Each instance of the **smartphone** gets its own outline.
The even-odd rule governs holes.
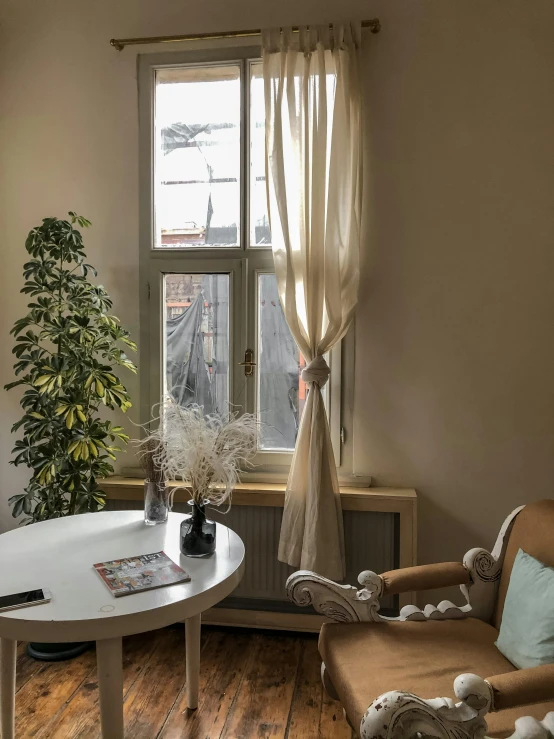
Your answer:
[[[49,590],[43,589],[37,589],[16,594],[0,596],[0,612],[32,606],[37,604],[49,602],[51,599],[51,594]]]

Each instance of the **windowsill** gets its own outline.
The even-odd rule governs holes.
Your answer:
[[[274,464],[262,465],[253,465],[249,468],[240,471],[241,484],[255,483],[262,490],[273,484],[281,485],[285,491],[290,465],[290,460],[287,467]],[[338,480],[340,488],[357,488],[368,489],[372,487],[372,476],[352,475],[337,467]],[[143,479],[143,473],[141,467],[123,467],[120,473],[109,478],[114,479],[120,477],[142,483]]]
[[[410,488],[358,487],[340,485],[341,504],[344,510],[395,511],[402,507],[415,504],[417,497],[416,491]],[[281,482],[241,482],[236,485],[232,497],[232,505],[242,505],[284,507],[286,484]],[[119,476],[113,476],[106,479],[101,486],[109,500],[143,500],[143,479]],[[180,488],[175,491],[174,502],[186,502],[190,499],[186,489]],[[169,487],[178,487],[178,483],[170,482]]]

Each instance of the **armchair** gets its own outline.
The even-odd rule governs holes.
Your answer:
[[[442,739],[482,739],[486,737],[520,739],[554,739],[554,665],[518,670],[495,648],[513,561],[520,547],[549,566],[554,566],[554,500],[545,500],[514,510],[504,522],[493,550],[471,549],[460,563],[454,562],[413,567],[382,573],[363,571],[358,578],[361,588],[338,584],[309,571],[296,572],[286,581],[289,598],[299,606],[312,605],[316,611],[337,623],[324,623],[319,640],[323,683],[330,696],[342,703],[348,721],[362,739],[411,739],[417,737],[436,737]],[[460,607],[447,600],[421,609],[413,605],[404,606],[396,619],[379,614],[379,598],[383,595],[440,588],[459,584],[465,603]]]

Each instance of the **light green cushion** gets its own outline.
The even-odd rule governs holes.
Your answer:
[[[554,569],[545,565],[519,548],[514,562],[504,606],[500,630],[496,645],[500,652],[517,668],[525,668],[554,663]]]

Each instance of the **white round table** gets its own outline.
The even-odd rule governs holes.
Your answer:
[[[15,674],[17,641],[59,642],[96,641],[102,733],[104,739],[124,739],[122,677],[122,637],[164,627],[184,620],[186,641],[186,682],[188,708],[195,709],[198,704],[201,613],[216,604],[232,592],[241,580],[244,566],[244,545],[240,538],[227,527],[217,524],[217,549],[211,557],[197,559],[182,556],[179,546],[180,523],[186,516],[171,512],[167,524],[148,526],[144,524],[142,511],[118,511],[87,514],[51,520],[16,529],[0,536],[0,596],[44,587],[52,592],[51,602],[0,614],[1,663],[0,684],[2,739],[15,739]],[[94,563],[162,551],[188,572],[192,581],[117,598],[112,595],[93,568]]]

